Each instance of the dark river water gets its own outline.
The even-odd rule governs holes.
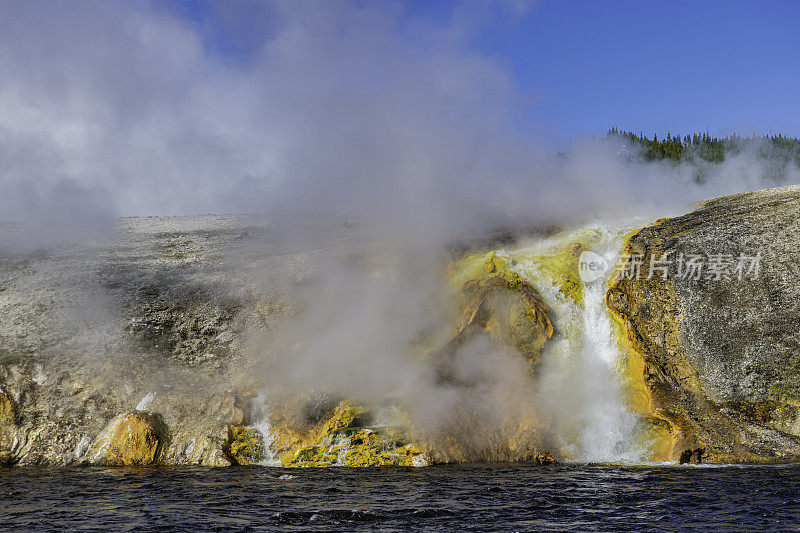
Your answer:
[[[419,468],[289,470],[260,467],[232,468],[83,468],[41,469],[20,467],[0,470],[0,530],[148,530],[171,531],[189,530],[294,531],[303,530],[463,531],[620,530],[800,530],[800,466],[736,467],[613,467],[574,465],[535,467],[516,465],[468,465]]]

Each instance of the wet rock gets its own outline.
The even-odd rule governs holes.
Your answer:
[[[275,428],[279,439],[276,443],[281,462],[285,467],[316,467],[339,466],[361,467],[380,466],[425,466],[431,463],[430,458],[420,446],[413,442],[401,428],[368,426],[373,419],[370,410],[347,401],[342,401],[330,414],[328,418],[316,426],[297,433],[294,439],[286,439],[292,432],[289,428],[283,427]]]
[[[258,463],[266,458],[266,450],[264,444],[264,437],[260,431],[256,429],[240,426],[231,426],[230,432],[229,442],[226,447],[226,453],[230,458],[233,464],[240,465],[246,465]]]
[[[10,398],[4,393],[0,392],[0,465],[7,465],[11,463],[13,459],[12,449],[16,435],[17,429],[15,409],[14,405]]]
[[[113,466],[150,465],[158,463],[161,458],[161,454],[169,438],[168,430],[159,414],[142,411],[133,411],[118,416],[106,427],[91,447],[88,454],[91,463]]]
[[[687,449],[681,452],[679,459],[679,464],[698,464],[702,463],[703,456],[706,451],[702,448],[698,448],[694,449]]]
[[[553,457],[551,453],[547,452],[540,452],[535,455],[533,459],[533,463],[539,465],[557,464],[558,461]]]
[[[754,462],[800,460],[800,331],[796,328],[800,315],[800,186],[745,193],[706,201],[695,211],[679,217],[664,219],[629,236],[625,252],[641,265],[641,275],[619,278],[608,291],[606,303],[622,324],[629,357],[628,370],[636,410],[666,423],[670,428],[658,460],[681,460],[685,450],[703,449],[702,459],[711,462]],[[665,274],[658,270],[648,277],[649,265],[668,265]],[[702,267],[689,272],[688,262],[692,257]]]
[[[458,307],[460,311],[455,334],[440,352],[440,372],[445,380],[450,379],[447,364],[454,351],[475,335],[487,333],[496,344],[511,348],[524,357],[535,367],[538,363],[542,348],[553,334],[553,325],[548,314],[549,310],[536,289],[525,279],[509,267],[508,260],[491,252],[483,255],[467,257],[452,267],[451,282],[460,286],[460,293]]]

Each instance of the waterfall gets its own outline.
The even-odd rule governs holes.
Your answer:
[[[543,241],[529,247],[508,252],[515,260],[515,269],[537,288],[551,311],[556,331],[543,352],[539,372],[539,393],[552,414],[554,431],[568,459],[583,462],[640,462],[645,453],[638,438],[639,419],[625,404],[622,392],[621,370],[622,354],[605,301],[608,280],[616,263],[626,229],[596,224],[575,233]],[[541,262],[533,259],[567,248],[576,236],[590,237],[583,248],[598,254],[611,266],[598,280],[582,282],[583,303],[567,296],[559,289],[558,280],[541,268]]]
[[[611,318],[605,302],[606,278],[584,284],[583,334],[580,355],[577,362],[582,369],[579,384],[583,404],[581,428],[580,459],[593,462],[639,462],[644,451],[637,447],[638,418],[626,405],[622,396],[619,366],[622,354],[614,332]],[[617,249],[608,248],[600,254],[612,265],[616,262]]]
[[[269,408],[266,394],[262,392],[255,396],[251,405],[251,418],[254,422],[250,427],[259,431],[262,435],[265,454],[264,457],[258,464],[264,466],[281,466],[280,460],[276,458],[272,449],[275,438],[269,418]]]
[[[554,326],[554,336],[546,343],[537,368],[533,401],[542,406],[549,436],[554,439],[553,446],[561,451],[565,460],[601,463],[640,463],[646,453],[639,417],[628,407],[623,393],[624,353],[619,345],[614,322],[606,305],[605,298],[613,267],[600,272],[597,276],[579,279],[577,266],[581,254],[589,254],[602,265],[615,266],[628,227],[616,227],[598,223],[569,234],[562,234],[510,249],[490,252],[503,259],[502,268],[514,271],[536,288],[547,306]],[[261,392],[251,403],[250,427],[262,433],[266,455],[260,465],[281,466],[273,451],[275,435],[270,423],[267,395]],[[344,465],[352,443],[349,435],[342,433],[329,436],[318,445],[325,447],[325,453],[336,457],[332,464]],[[384,409],[378,412],[377,425],[390,425],[393,414]]]
[[[332,449],[336,450],[337,460],[336,466],[346,466],[345,460],[351,444],[351,440],[348,436],[343,434],[337,437],[333,444]]]

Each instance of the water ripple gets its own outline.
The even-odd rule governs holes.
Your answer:
[[[405,468],[296,470],[259,467],[219,469],[187,468],[157,468],[135,469],[88,468],[41,469],[20,467],[0,470],[0,522],[3,530],[99,531],[156,529],[162,531],[208,530],[223,531],[371,530],[396,531],[418,530],[437,531],[634,529],[652,531],[687,529],[720,531],[793,530],[800,522],[800,466],[724,467],[720,468],[642,467],[632,468],[567,465],[536,467],[517,465],[464,465],[413,469]]]

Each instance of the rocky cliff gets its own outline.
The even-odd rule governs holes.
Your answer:
[[[305,311],[303,301],[286,293],[307,293],[306,303],[317,298],[312,278],[331,263],[330,256],[354,269],[365,268],[363,247],[352,235],[350,224],[258,217],[203,216],[199,217],[123,219],[111,233],[78,236],[72,241],[45,245],[26,241],[26,229],[8,225],[0,272],[0,463],[8,465],[60,465],[78,463],[113,465],[177,464],[223,465],[261,463],[307,466],[423,465],[442,461],[513,458],[513,453],[461,446],[458,441],[437,433],[414,431],[401,407],[389,402],[378,410],[331,390],[291,390],[269,401],[262,396],[264,362],[272,357],[273,330],[298,321]],[[447,381],[448,357],[466,340],[485,333],[498,346],[508,341],[533,365],[552,330],[546,309],[531,286],[510,274],[481,265],[476,273],[461,280],[455,292],[461,295],[459,318],[425,336],[426,349],[410,350],[422,361],[433,358],[441,380]],[[523,437],[518,439],[519,453],[534,462],[553,460]],[[292,239],[283,238],[288,225]]]
[[[415,403],[470,400],[434,425],[392,394],[381,400],[335,390],[282,390],[265,395],[264,362],[273,360],[276,334],[312,311],[317,296],[314,276],[328,267],[327,257],[367,275],[381,262],[354,234],[351,223],[257,217],[124,218],[113,232],[45,245],[28,242],[23,228],[9,225],[0,252],[0,465],[57,465],[83,463],[111,465],[190,464],[217,466],[260,463],[290,466],[414,466],[453,461],[520,461],[543,463],[572,458],[566,439],[579,439],[586,417],[573,416],[567,425],[558,414],[584,404],[569,402],[569,394],[597,393],[597,389],[563,391],[572,373],[553,380],[552,372],[588,356],[584,331],[587,288],[579,278],[579,256],[602,240],[598,230],[559,234],[540,242],[460,252],[435,276],[447,296],[429,302],[449,309],[408,343],[410,365],[428,368],[437,399]],[[662,220],[620,238],[625,268],[608,281],[605,312],[617,319],[621,358],[618,370],[626,404],[639,415],[633,433],[621,438],[645,443],[642,459],[727,462],[791,461],[800,459],[800,348],[796,328],[800,314],[800,285],[797,278],[800,187],[788,187],[709,200],[687,215]],[[291,239],[281,238],[281,226],[292,226]],[[361,367],[345,368],[358,382]],[[465,353],[473,359],[467,373],[462,366]],[[589,382],[598,367],[586,366]],[[496,403],[482,411],[481,401]],[[577,359],[567,352],[585,350]]]
[[[259,310],[252,294],[234,298],[230,290],[222,290],[230,265],[219,255],[226,242],[236,242],[248,229],[241,219],[226,217],[182,218],[123,219],[114,233],[75,237],[75,241],[46,245],[27,242],[25,228],[5,227],[0,274],[0,457],[6,464],[65,464],[84,462],[108,464],[147,464],[156,463],[229,465],[225,452],[229,426],[245,423],[247,416],[240,404],[239,378],[249,368],[240,333],[249,327],[263,327],[268,319]]]
[[[632,402],[641,413],[654,417],[664,442],[659,459],[709,460],[715,462],[794,461],[800,457],[800,338],[796,327],[800,318],[800,260],[798,231],[800,227],[800,187],[784,187],[704,201],[697,210],[682,216],[662,220],[631,235],[625,243],[629,261],[607,294],[607,303],[622,322],[629,354],[628,369]]]

